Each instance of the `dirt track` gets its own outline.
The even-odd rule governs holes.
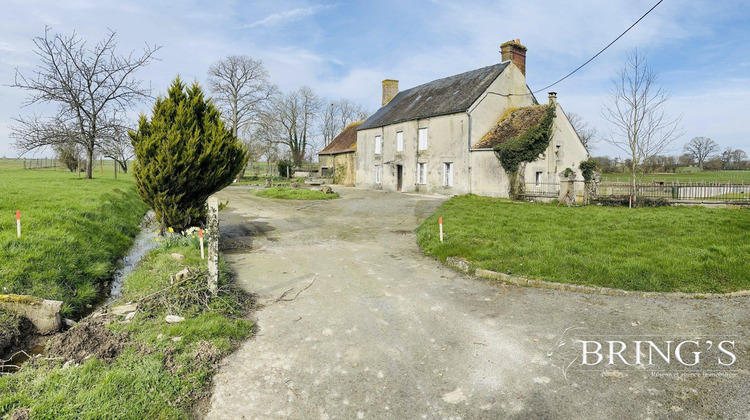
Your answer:
[[[750,418],[749,342],[750,338],[750,299],[714,300],[672,300],[595,296],[558,291],[505,286],[459,274],[424,256],[415,244],[414,228],[442,202],[439,198],[338,188],[343,198],[327,202],[294,202],[256,198],[240,188],[229,188],[219,195],[230,204],[221,214],[223,236],[233,250],[227,257],[247,290],[257,294],[263,307],[257,312],[259,333],[225,361],[216,379],[209,418],[666,418]],[[645,367],[615,365],[580,366],[581,339],[601,342],[651,340],[657,343],[700,340],[702,363],[691,369],[676,362]],[[716,342],[734,340],[737,360],[729,369],[717,366]],[[688,342],[682,352],[689,363],[695,350]]]

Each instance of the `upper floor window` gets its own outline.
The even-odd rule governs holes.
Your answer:
[[[376,135],[378,136],[375,136],[375,152],[373,152],[377,155],[381,154],[382,150],[382,138],[380,135]]]
[[[397,131],[396,146],[396,151],[398,152],[402,152],[404,147],[403,136],[403,132],[399,131],[398,133]]]
[[[418,150],[427,150],[427,128],[420,128],[418,131]]]

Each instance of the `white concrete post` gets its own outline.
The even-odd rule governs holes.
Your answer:
[[[215,197],[210,197],[208,200],[207,235],[208,247],[208,274],[209,288],[215,295],[218,291],[219,253],[218,245],[219,239],[219,200]]]

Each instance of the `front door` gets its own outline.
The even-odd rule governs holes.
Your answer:
[[[397,171],[397,191],[402,191],[403,171],[403,166],[401,165],[396,165]]]

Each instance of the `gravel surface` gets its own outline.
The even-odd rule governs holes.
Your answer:
[[[227,258],[245,289],[259,296],[258,334],[225,360],[215,380],[209,418],[331,418],[465,418],[750,418],[749,340],[750,336],[750,298],[677,300],[587,295],[573,292],[517,287],[462,275],[423,255],[415,243],[414,228],[440,205],[443,198],[336,187],[343,198],[325,202],[282,201],[254,197],[245,190],[229,188],[218,195],[230,205],[221,213],[223,238],[230,243]],[[644,366],[628,366],[614,355],[610,366],[608,341],[623,341],[628,347],[622,358],[634,364],[635,341],[653,341],[662,351],[670,345],[669,365],[654,351],[652,365],[648,365],[648,347],[643,347]],[[601,364],[582,365],[582,339],[603,344]],[[678,343],[696,340],[680,347],[684,364],[692,363],[700,350],[700,363],[692,367],[681,364],[674,354]],[[730,367],[718,365],[731,362],[730,356],[717,350],[721,341],[735,341],[735,347],[722,343],[737,359]],[[588,355],[589,364],[598,361],[593,353]]]

